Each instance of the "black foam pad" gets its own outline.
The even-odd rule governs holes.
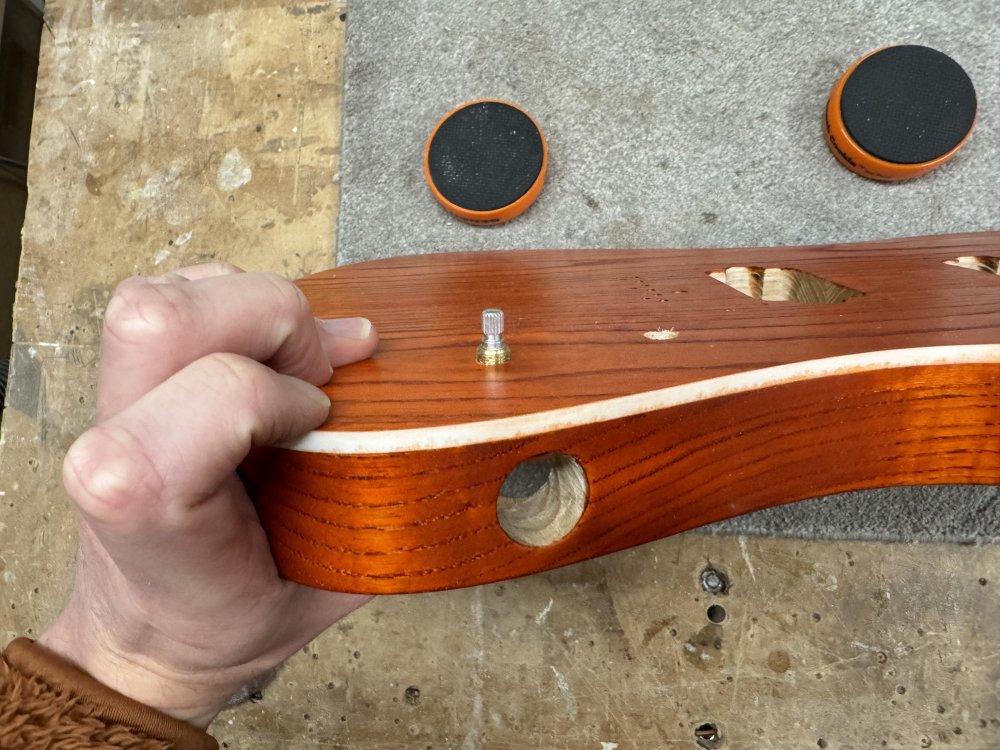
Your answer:
[[[916,164],[931,161],[949,152],[967,136],[975,121],[977,102],[974,86],[964,69],[947,55],[925,46],[907,45],[886,48],[864,59],[845,82],[841,97],[841,114],[848,132],[858,145],[872,155],[889,162],[904,164]]]
[[[467,210],[484,211],[500,209],[520,199],[537,180],[543,163],[543,141],[540,133],[530,118],[516,108],[500,102],[478,102],[457,110],[440,125],[429,147],[428,166],[431,178],[439,192],[450,202]]]

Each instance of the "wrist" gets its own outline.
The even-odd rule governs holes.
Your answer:
[[[77,667],[102,684],[129,698],[200,729],[206,729],[238,689],[239,684],[231,685],[219,674],[200,674],[181,670],[164,664],[142,651],[125,648],[111,642],[107,635],[85,622],[68,607],[38,639],[38,644]]]

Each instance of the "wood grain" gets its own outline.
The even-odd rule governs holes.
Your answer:
[[[535,429],[433,449],[310,452],[285,448],[256,451],[244,469],[282,574],[296,581],[335,590],[386,593],[454,588],[515,577],[601,555],[756,509],[843,491],[892,485],[1000,482],[1000,276],[945,261],[1000,255],[1000,234],[990,233],[912,239],[837,247],[668,251],[546,251],[399,258],[329,271],[300,282],[319,316],[369,314],[382,334],[380,352],[370,361],[342,369],[328,387],[336,407],[321,431],[347,440],[468,428],[531,420]],[[583,466],[590,488],[582,518],[568,536],[546,547],[526,547],[510,540],[497,523],[496,500],[505,477],[524,459],[555,451],[572,456]],[[708,276],[738,266],[799,270],[859,291],[864,295],[828,305],[757,301]],[[505,309],[514,360],[500,369],[474,365],[479,310],[493,305]],[[625,397],[633,402],[695,386],[701,397],[608,419],[567,420],[565,416]],[[714,384],[783,370],[796,375],[733,391],[713,391]],[[863,355],[905,350],[892,367],[863,366]],[[672,328],[679,333],[672,341],[650,341],[644,332]],[[824,369],[822,363],[838,356],[842,365]]]

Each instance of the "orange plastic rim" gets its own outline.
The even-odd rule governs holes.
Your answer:
[[[975,127],[975,120],[964,138],[948,152],[932,160],[914,164],[890,162],[877,157],[863,149],[850,135],[843,121],[841,110],[841,97],[846,82],[865,59],[888,48],[884,47],[875,50],[857,60],[838,81],[833,88],[827,104],[824,121],[827,144],[838,161],[844,166],[857,174],[870,179],[882,181],[899,181],[915,178],[935,169],[951,159],[967,141]]]
[[[533,204],[542,190],[547,170],[548,153],[546,139],[537,121],[525,110],[510,102],[499,99],[479,99],[461,104],[447,113],[435,126],[426,143],[423,156],[423,166],[425,177],[433,195],[446,210],[465,222],[484,226],[501,224],[519,216]],[[430,147],[442,124],[456,113],[468,107],[482,103],[497,103],[512,107],[526,116],[538,131],[542,146],[542,161],[538,176],[526,192],[518,199],[502,207],[487,211],[477,211],[464,208],[447,199],[437,188],[430,172],[429,161]]]

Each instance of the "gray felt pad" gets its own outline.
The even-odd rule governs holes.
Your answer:
[[[1000,228],[1000,5],[993,0],[942,2],[935,0],[763,0],[589,1],[574,0],[356,0],[348,8],[339,264],[401,254],[477,249],[759,246],[840,242]],[[890,44],[924,44],[948,53],[968,71],[977,89],[981,112],[977,129],[965,149],[946,167],[910,183],[882,185],[854,176],[834,161],[821,136],[821,115],[831,86],[853,61],[866,52]],[[491,230],[472,227],[452,219],[434,202],[421,173],[422,148],[436,121],[458,103],[485,97],[505,98],[527,109],[540,123],[550,148],[550,174],[538,203],[516,221]],[[859,493],[772,509],[717,525],[727,531],[805,536],[975,542],[1000,540],[1000,493],[996,487],[925,488]]]

